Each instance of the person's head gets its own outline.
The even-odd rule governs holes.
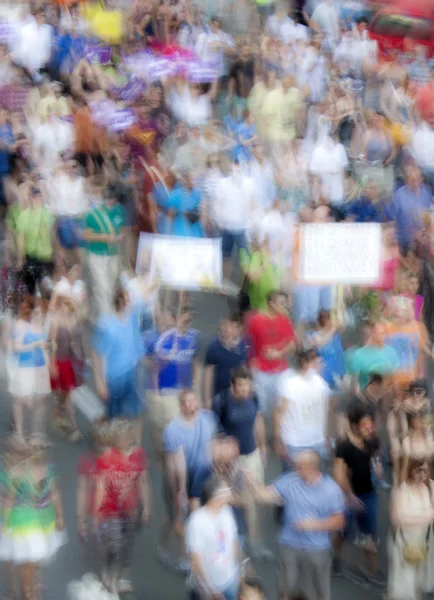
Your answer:
[[[321,371],[321,359],[318,353],[318,351],[314,348],[300,350],[296,355],[296,363],[297,367],[300,372],[305,373],[313,369],[317,371]]]
[[[369,21],[367,17],[363,16],[361,16],[356,20],[357,28],[359,31],[360,32],[367,30]]]
[[[112,422],[113,440],[113,444],[118,450],[122,452],[126,452],[131,449],[134,444],[134,430],[131,421],[124,419],[116,419]]]
[[[419,400],[423,400],[428,394],[428,384],[426,378],[416,378],[410,383],[409,388],[409,395],[414,399]]]
[[[283,315],[288,313],[288,294],[282,290],[275,290],[270,293],[267,298],[267,303],[268,309],[271,313],[275,314],[279,314]]]
[[[180,397],[180,406],[181,412],[184,417],[188,419],[194,417],[198,411],[199,405],[197,397],[195,393],[192,389],[186,389],[181,392]]]
[[[247,367],[241,366],[240,367],[234,368],[231,372],[231,390],[234,397],[239,400],[246,400],[252,398],[252,377],[250,371]]]
[[[213,33],[215,33],[219,32],[220,28],[220,20],[216,17],[218,16],[214,16],[211,18],[211,22],[210,22]]]
[[[35,320],[42,319],[45,309],[42,299],[31,296],[27,296],[22,302],[20,308],[20,318],[26,322],[30,322]]]
[[[371,394],[376,397],[379,397],[383,391],[385,386],[384,377],[380,374],[371,374],[369,380],[368,384],[368,388]]]
[[[322,309],[318,314],[318,318],[317,319],[318,325],[322,328],[329,326],[331,323],[331,315],[329,310]]]
[[[218,510],[231,502],[232,498],[232,489],[227,479],[223,476],[219,474],[214,474],[205,483],[202,493],[203,504],[209,507]]]
[[[240,51],[240,57],[242,60],[246,60],[250,58],[251,54],[251,49],[249,45],[245,43],[241,46]]]
[[[413,165],[407,169],[406,174],[406,182],[407,186],[411,189],[417,189],[421,184],[423,180],[421,170],[417,166]]]
[[[118,201],[118,195],[117,190],[115,185],[109,184],[106,188],[103,195],[104,203],[109,206],[114,206]]]
[[[115,311],[119,314],[124,312],[127,308],[129,304],[129,298],[128,293],[125,289],[121,287],[116,290],[114,297],[113,303]]]
[[[223,438],[218,437],[213,440],[211,448],[212,458],[214,467],[218,472],[223,473],[227,472],[239,457],[240,453],[238,440],[233,437],[227,436]]]
[[[220,336],[224,342],[229,343],[237,342],[240,339],[242,327],[242,321],[240,313],[231,313],[231,314],[223,318],[220,324]]]
[[[311,450],[301,451],[295,459],[296,469],[298,474],[306,483],[313,484],[318,481],[321,474],[321,459],[317,452]]]
[[[288,90],[293,87],[294,87],[295,83],[294,77],[291,75],[287,75],[283,76],[281,81],[282,85],[282,87],[284,90]]]
[[[366,442],[373,438],[374,426],[372,417],[369,413],[358,406],[353,406],[348,413],[348,420],[351,432],[360,439]]]
[[[365,323],[361,331],[362,337],[362,343],[365,345],[383,346],[383,331],[382,327],[379,323],[372,321]]]
[[[193,317],[193,311],[188,307],[184,307],[186,308],[182,309],[178,319],[178,327],[179,331],[185,333],[189,328],[191,324]]]
[[[378,187],[375,182],[371,180],[372,181],[367,181],[364,187],[364,193],[365,197],[369,199],[370,201],[374,203],[378,201]]]
[[[408,293],[414,296],[417,294],[419,287],[419,278],[416,274],[412,273],[409,273],[406,278],[406,284],[405,286]]]
[[[67,256],[63,262],[63,274],[68,280],[71,284],[75,283],[80,277],[80,265],[77,260],[73,257]]]
[[[407,483],[414,484],[427,484],[429,480],[429,466],[426,460],[422,459],[410,458],[408,463],[407,474]]]
[[[42,193],[40,188],[36,186],[33,186],[30,190],[29,199],[31,204],[38,204],[42,203]]]

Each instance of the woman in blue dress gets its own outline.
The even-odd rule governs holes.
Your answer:
[[[338,329],[332,322],[329,310],[321,310],[318,315],[318,327],[311,336],[310,340],[317,349],[319,354],[322,359],[323,365],[321,374],[331,389],[336,389],[340,381],[346,373],[346,369],[343,349],[341,335]]]
[[[184,172],[179,182],[170,192],[167,201],[167,212],[171,220],[167,233],[170,235],[189,237],[203,237],[203,232],[200,220],[201,212],[201,197],[200,193],[193,185],[190,175]]]

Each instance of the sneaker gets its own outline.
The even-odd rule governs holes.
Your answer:
[[[333,576],[337,577],[341,577],[343,575],[342,570],[342,565],[340,557],[334,557],[332,563],[332,572]]]
[[[75,429],[69,436],[68,438],[70,442],[75,443],[77,443],[81,441],[83,437],[81,433],[78,429]]]
[[[256,542],[253,543],[249,542],[247,546],[247,551],[251,558],[262,560],[274,560],[274,555],[271,551],[261,544]]]

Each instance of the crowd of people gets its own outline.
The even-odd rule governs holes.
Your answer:
[[[434,188],[434,80],[427,48],[405,40],[385,58],[368,33],[368,3],[338,0],[201,2],[136,0],[24,2],[0,5],[0,175],[2,343],[11,414],[0,471],[0,559],[5,567],[6,598],[43,599],[39,569],[67,543],[61,489],[50,449],[61,434],[72,444],[91,442],[77,466],[77,528],[94,575],[70,583],[64,594],[71,600],[113,600],[133,591],[131,559],[140,527],[152,519],[152,498],[162,498],[148,474],[150,462],[161,469],[166,516],[155,549],[163,566],[180,573],[179,595],[201,600],[260,600],[267,595],[251,564],[275,559],[276,551],[265,544],[261,504],[275,505],[278,585],[281,600],[331,600],[332,577],[345,575],[345,550],[353,542],[366,556],[365,581],[387,586],[387,600],[418,600],[433,589],[433,413],[427,376],[432,358],[434,280],[432,199]],[[162,287],[154,275],[150,257],[138,255],[140,235],[221,239],[222,283],[217,292],[229,308],[219,324],[213,312],[203,315],[219,331],[207,344],[195,325],[197,294]],[[307,284],[296,275],[303,225],[377,224],[382,236],[378,282],[370,285]],[[387,578],[379,567],[379,495],[391,493]],[[77,413],[77,393],[84,385],[93,390],[105,415],[93,418],[87,431]],[[266,464],[278,461],[282,475],[267,484]],[[152,439],[152,454],[143,449],[144,426]]]

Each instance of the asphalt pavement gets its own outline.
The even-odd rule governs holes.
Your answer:
[[[44,568],[42,600],[67,600],[66,587],[71,580],[78,579],[91,570],[93,559],[91,549],[81,542],[77,534],[75,498],[77,478],[76,469],[79,458],[88,449],[85,441],[74,445],[50,431],[50,438],[56,445],[48,451],[57,467],[64,509],[66,527],[69,539],[68,544],[59,551],[54,563]],[[161,474],[153,462],[150,429],[146,425],[144,435],[144,445],[149,455],[153,503],[151,522],[148,527],[142,529],[135,544],[132,577],[136,595],[128,596],[128,600],[181,600],[186,598],[185,585],[182,577],[162,566],[156,557],[156,539],[165,514],[165,509],[161,493]],[[229,310],[224,297],[210,294],[192,294],[193,306],[197,312],[194,325],[203,333],[202,345],[216,333],[219,318]],[[362,579],[357,583],[345,577],[332,580],[332,600],[364,600],[381,598],[381,590],[364,584]],[[386,568],[385,542],[387,537],[389,492],[380,490],[380,521],[381,532],[380,563],[384,572]],[[269,600],[278,600],[275,577],[275,563],[254,563],[254,568],[263,580]],[[262,527],[264,543],[273,551],[276,547],[275,541],[276,531],[272,509],[266,506],[262,511]],[[345,569],[352,574],[363,559],[361,550],[349,546],[344,552]],[[10,399],[2,382],[0,425],[3,434],[10,422]],[[271,481],[279,472],[279,465],[275,459],[271,458],[266,470],[266,480]],[[79,424],[84,432],[90,427],[85,415],[79,414]]]

